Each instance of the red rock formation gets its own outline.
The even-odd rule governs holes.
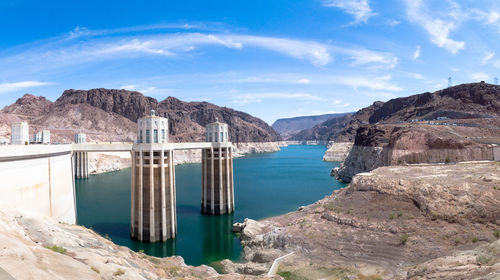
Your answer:
[[[13,104],[4,108],[0,113],[0,137],[8,138],[11,131],[6,129],[10,124],[9,119],[29,121],[32,132],[37,129],[51,129],[53,141],[64,142],[71,142],[75,132],[81,131],[87,133],[90,141],[133,141],[136,137],[136,120],[141,117],[150,113],[150,109],[155,109],[162,115],[166,115],[170,120],[170,132],[172,141],[204,141],[204,125],[214,121],[217,116],[220,121],[228,123],[230,130],[230,141],[237,142],[270,142],[280,140],[280,136],[265,122],[246,113],[204,102],[184,102],[173,97],[169,97],[161,102],[133,91],[100,88],[88,90],[67,90],[53,103],[43,97],[38,97],[28,94],[19,99]]]

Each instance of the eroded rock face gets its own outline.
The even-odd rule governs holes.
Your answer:
[[[98,88],[89,90],[67,90],[53,103],[44,98],[31,95],[26,95],[19,99],[13,104],[4,108],[0,113],[0,138],[10,138],[10,130],[3,130],[3,126],[9,127],[13,119],[29,121],[31,133],[38,129],[51,129],[51,137],[54,142],[71,142],[76,132],[86,132],[88,141],[124,141],[131,142],[136,139],[136,122],[138,118],[150,114],[151,109],[157,110],[160,115],[167,116],[170,120],[169,124],[170,140],[174,142],[199,142],[205,140],[205,126],[217,118],[221,121],[227,123],[230,128],[230,142],[267,142],[280,141],[280,137],[267,123],[246,113],[204,102],[184,102],[171,96],[160,102],[155,99],[134,91]]]
[[[408,272],[408,280],[439,279],[447,280],[466,279],[474,280],[476,279],[489,280],[500,279],[500,239],[492,243],[482,245],[474,249],[455,253],[455,254],[434,259],[410,268]]]
[[[295,252],[294,256],[283,264],[282,271],[311,267],[331,273],[322,277],[330,277],[341,270],[384,279],[439,279],[444,275],[446,279],[465,279],[469,276],[479,279],[494,279],[500,271],[500,265],[497,255],[481,257],[482,261],[491,260],[480,266],[472,263],[469,250],[479,246],[496,248],[498,243],[495,233],[500,227],[500,165],[493,163],[462,163],[454,165],[393,166],[377,168],[371,172],[356,175],[350,185],[301,210],[281,216],[250,223],[252,234],[241,235],[246,260],[253,264],[257,252],[271,252],[277,255]],[[457,270],[453,272],[452,263],[457,260]],[[454,259],[457,254],[466,256]],[[366,265],[370,268],[361,270]],[[469,266],[472,272],[466,271]]]
[[[323,157],[324,162],[325,161],[334,161],[343,162],[347,157],[349,153],[353,146],[353,143],[347,142],[335,142],[331,144],[331,145],[325,153]]]
[[[493,146],[480,143],[471,139],[470,135],[480,135],[486,133],[490,135],[500,134],[500,129],[493,129],[489,131],[481,128],[422,124],[413,124],[411,125],[370,125],[360,127],[357,132],[353,148],[338,172],[337,178],[345,182],[349,182],[355,174],[369,171],[382,166],[427,163],[453,163],[465,161],[493,160]]]

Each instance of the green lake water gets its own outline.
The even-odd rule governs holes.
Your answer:
[[[92,176],[88,179],[76,179],[78,224],[91,228],[102,235],[110,238],[117,244],[126,246],[136,251],[143,250],[147,254],[161,257],[175,255],[183,256],[187,264],[194,265],[207,264],[224,259],[239,260],[242,249],[239,241],[231,231],[232,223],[241,222],[244,218],[259,219],[282,214],[296,210],[299,206],[311,204],[345,185],[329,176],[330,170],[339,163],[321,161],[326,148],[322,146],[291,145],[275,153],[254,154],[234,160],[235,202],[236,211],[230,215],[216,216],[208,216],[200,214],[201,192],[201,164],[186,164],[176,166],[177,207],[178,235],[176,239],[166,242],[149,243],[135,241],[129,238],[130,222],[130,169]]]

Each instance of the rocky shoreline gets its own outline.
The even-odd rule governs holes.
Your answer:
[[[292,256],[283,261],[279,271],[305,278],[311,271],[324,272],[317,277],[376,279],[497,279],[500,275],[500,187],[500,164],[492,162],[473,162],[445,165],[421,165],[380,167],[371,172],[356,175],[349,186],[311,205],[303,207],[294,212],[260,221],[247,220],[234,228],[239,232],[246,263],[234,264],[227,260],[221,262],[226,272],[259,274],[269,268],[276,257],[295,252]]]
[[[59,223],[50,218],[28,213],[22,213],[4,208],[0,213],[0,268],[0,279],[7,279],[54,279],[208,279],[258,279],[256,277],[234,274],[219,275],[213,268],[204,265],[196,267],[186,265],[181,257],[177,256],[161,258],[153,257],[140,252],[135,252],[125,247],[117,245],[91,230],[81,226]]]
[[[107,152],[105,153],[89,153],[89,174],[98,174],[116,171],[131,167],[131,157],[129,152]],[[247,154],[274,152],[279,151],[281,147],[287,146],[286,142],[282,141],[276,142],[260,142],[238,143],[234,144],[234,157],[241,157]],[[201,163],[201,150],[182,150],[180,151],[175,151],[174,156],[174,161],[176,165],[190,163]]]

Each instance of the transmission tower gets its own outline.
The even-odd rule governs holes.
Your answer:
[[[452,79],[450,76],[448,79],[448,88],[452,86]]]
[[[498,85],[498,78],[496,77],[495,76],[494,81],[495,85]]]

